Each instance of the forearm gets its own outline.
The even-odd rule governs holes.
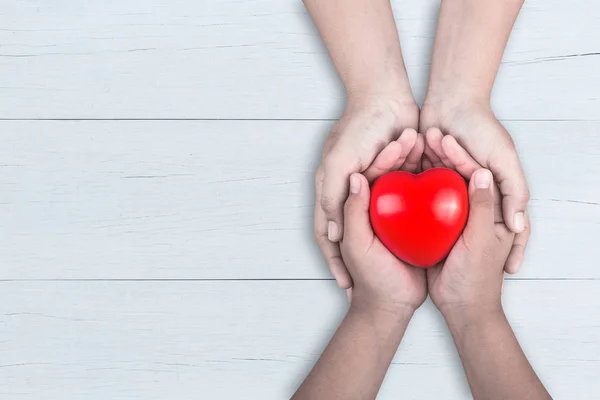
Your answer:
[[[346,89],[349,100],[386,96],[395,98],[400,102],[414,102],[404,64],[393,14],[389,0],[303,0],[320,33]]]
[[[472,393],[475,399],[552,399],[547,392],[532,368],[522,350],[501,308],[484,312],[466,312],[462,311],[444,314],[463,364]]]
[[[349,312],[338,329],[312,371],[292,398],[296,400],[307,399],[315,400],[324,399],[342,399],[353,400],[375,399],[388,368],[395,354],[414,311],[410,310],[403,311],[396,314],[370,312],[351,307]]]
[[[488,102],[508,38],[524,0],[442,0],[432,60],[429,84],[426,101],[439,101],[450,94],[475,101]]]

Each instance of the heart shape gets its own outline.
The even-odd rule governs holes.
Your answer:
[[[412,265],[425,268],[435,265],[446,257],[460,236],[466,224],[468,215],[468,194],[466,182],[459,174],[452,170],[444,168],[433,168],[416,175],[408,172],[396,171],[384,174],[375,181],[371,190],[370,209],[370,220],[375,233],[384,245],[398,258]]]

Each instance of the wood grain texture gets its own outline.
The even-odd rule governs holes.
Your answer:
[[[0,279],[307,279],[330,278],[312,238],[313,174],[323,140],[332,123],[312,121],[97,121],[79,122],[37,121],[0,121],[1,143],[0,150]],[[533,234],[523,269],[516,279],[537,278],[600,279],[600,272],[593,260],[599,260],[600,210],[600,122],[510,122],[506,124],[516,140],[532,189],[531,207]]]
[[[48,0],[41,2],[0,0],[0,118],[164,118],[327,119],[339,116],[344,96],[324,48],[301,2],[296,0],[223,1],[153,0],[78,2],[67,0]],[[600,37],[597,33],[597,17],[600,5],[596,0],[527,0],[506,52],[494,95],[495,108],[501,119],[598,119],[600,84],[597,73],[600,68]],[[393,3],[407,66],[417,100],[422,100],[425,91],[439,0],[400,0]]]
[[[284,399],[290,396],[318,357],[346,310],[345,298],[333,282],[297,281],[276,282],[0,282],[0,393],[3,399],[193,399]],[[507,283],[504,300],[506,310],[524,349],[543,381],[557,399],[593,399],[600,389],[600,346],[599,281],[522,281]],[[429,302],[415,314],[383,387],[380,399],[459,399],[468,398],[468,390],[455,350],[443,321]]]

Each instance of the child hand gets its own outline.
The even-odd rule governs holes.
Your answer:
[[[370,311],[377,312],[382,311],[391,313],[413,311],[423,303],[427,295],[425,270],[406,265],[387,250],[375,235],[370,224],[369,214],[370,192],[368,181],[362,174],[355,173],[350,176],[350,193],[344,207],[344,229],[343,238],[340,245],[342,256],[353,281],[352,297],[351,301],[352,307],[365,308]]]
[[[472,175],[469,184],[469,193],[470,209],[468,221],[464,231],[444,263],[427,270],[427,277],[429,293],[434,303],[446,317],[454,312],[491,311],[501,310],[501,291],[505,263],[512,246],[514,235],[498,217],[494,197],[495,188],[491,172],[485,169],[478,169]]]
[[[427,169],[433,167],[445,167],[454,169],[466,179],[470,179],[474,171],[483,167],[459,144],[453,136],[449,135],[444,136],[440,130],[436,128],[430,128],[426,134],[426,142],[425,155],[422,162],[423,169]],[[524,255],[524,251],[528,241],[531,231],[529,216],[527,210],[525,210],[524,217],[524,228],[522,232],[516,234],[510,254],[505,265],[505,271],[510,274],[516,273],[521,265]],[[503,198],[499,187],[495,185],[495,189],[494,193],[496,206],[497,220],[505,222],[506,210],[503,205],[506,200],[506,196]]]

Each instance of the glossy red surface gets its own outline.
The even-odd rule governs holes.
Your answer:
[[[446,257],[461,234],[466,224],[468,213],[468,194],[466,182],[459,174],[452,170],[444,168],[434,168],[417,175],[401,171],[387,173],[376,180],[371,190],[370,212],[371,224],[377,236],[388,249],[400,259],[412,265],[426,268],[435,265]]]

